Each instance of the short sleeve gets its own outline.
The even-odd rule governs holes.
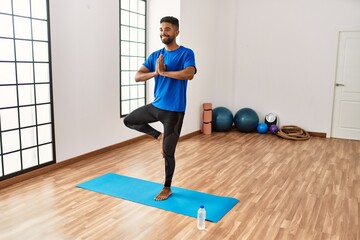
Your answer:
[[[155,65],[156,61],[154,61],[155,57],[155,52],[151,54],[150,55],[143,64],[150,72],[154,72],[156,70],[156,66]]]
[[[190,66],[194,67],[195,69],[195,74],[197,71],[195,60],[195,56],[194,52],[190,49],[187,49],[184,65],[184,69]]]

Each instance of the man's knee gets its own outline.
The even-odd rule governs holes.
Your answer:
[[[131,124],[127,115],[123,120],[124,125],[130,128],[132,127],[130,127],[131,125]]]

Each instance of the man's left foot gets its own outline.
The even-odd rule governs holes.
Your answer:
[[[172,193],[171,188],[169,187],[163,187],[163,188],[159,194],[154,198],[156,201],[160,201],[168,199],[168,198]]]

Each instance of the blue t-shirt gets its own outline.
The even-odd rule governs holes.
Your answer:
[[[177,112],[185,112],[186,106],[186,93],[188,80],[180,80],[166,77],[159,75],[155,76],[154,99],[152,104],[159,109]],[[190,66],[196,67],[195,62],[195,57],[193,52],[191,49],[182,46],[172,51],[168,51],[164,48],[154,52],[149,56],[143,65],[151,72],[156,71],[156,63],[158,58],[161,53],[164,57],[164,62],[166,66],[166,71],[177,71],[182,70]]]

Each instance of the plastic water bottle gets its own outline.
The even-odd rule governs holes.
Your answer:
[[[197,226],[199,230],[205,230],[205,223],[206,215],[206,211],[203,205],[202,204],[198,210],[197,217]]]

